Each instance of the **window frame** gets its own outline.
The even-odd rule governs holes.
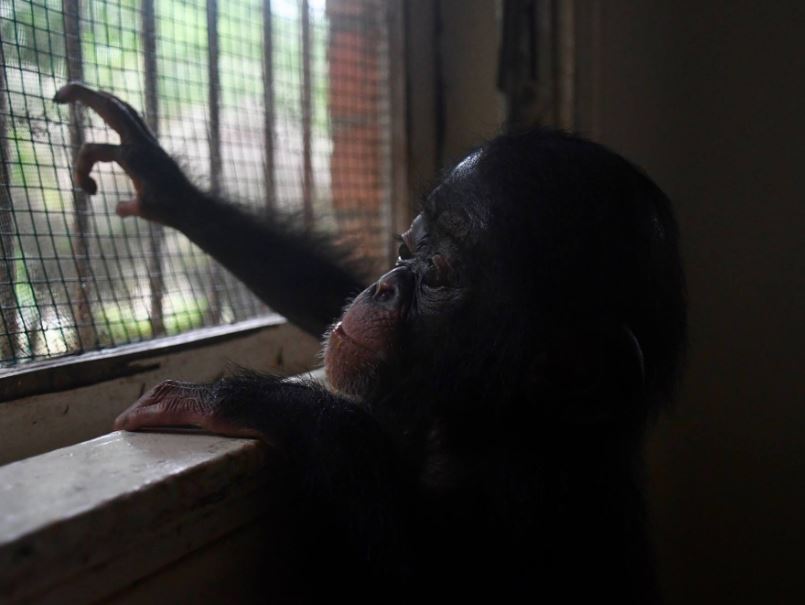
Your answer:
[[[27,361],[0,370],[0,403],[49,392],[82,387],[101,381],[125,377],[132,374],[132,365],[137,359],[148,355],[148,351],[191,349],[217,343],[222,339],[236,338],[241,330],[246,337],[265,320],[267,326],[276,324],[271,314],[233,324],[199,328],[166,338],[162,318],[162,301],[151,299],[151,319],[153,336],[145,341],[41,360]],[[405,229],[412,216],[408,183],[408,120],[406,114],[405,14],[403,0],[388,0],[385,4],[387,32],[388,104],[388,146],[385,162],[389,177],[389,190],[380,210],[383,224],[388,227],[388,237]],[[139,10],[143,20],[142,32],[144,89],[144,118],[156,132],[158,111],[156,62],[153,56],[156,42],[154,0],[143,0]],[[221,167],[219,121],[217,109],[218,53],[217,29],[209,29],[210,70],[210,157],[211,191],[219,189]],[[65,19],[65,39],[69,48],[65,49],[68,79],[83,79],[81,45],[75,43],[79,26],[79,0],[62,0]],[[273,186],[274,147],[270,136],[266,136],[266,185],[269,196]],[[310,155],[310,90],[302,90],[302,98],[307,100],[303,109],[303,130],[305,134],[305,153]],[[158,256],[163,236],[163,226],[149,224],[148,239],[154,257]],[[152,297],[161,297],[162,269],[149,263]],[[83,141],[79,112],[74,112],[70,117],[73,148],[77,149]],[[301,0],[303,47],[309,34],[309,0]],[[262,0],[262,16],[264,28],[271,32],[271,0]],[[266,86],[266,124],[273,120],[273,86]],[[310,51],[303,55],[303,88],[310,88]],[[217,22],[218,0],[206,0],[208,24]],[[306,156],[304,174],[305,188],[310,189],[311,170]],[[75,225],[77,241],[83,238],[82,226],[78,220]],[[264,52],[271,52],[271,36],[266,36],[263,46]],[[385,252],[389,263],[393,262],[394,254],[390,244]],[[309,224],[312,209],[305,203],[304,216]],[[271,62],[267,61],[264,77],[271,78]],[[78,268],[79,282],[83,272]]]
[[[69,400],[78,396],[89,401],[103,419],[109,415],[109,397],[115,397],[123,385],[155,383],[162,379],[177,377],[169,372],[172,367],[191,367],[199,357],[219,349],[234,351],[226,359],[238,361],[235,351],[254,346],[253,340],[284,358],[280,364],[267,351],[258,364],[259,369],[283,373],[296,373],[311,370],[318,364],[318,342],[292,326],[280,315],[270,314],[237,323],[196,329],[174,336],[161,336],[140,342],[83,353],[24,363],[0,370],[0,429],[23,430],[18,421],[8,422],[11,408],[42,406],[47,417],[57,416]],[[386,5],[389,88],[389,145],[387,158],[390,181],[390,193],[383,211],[392,232],[403,232],[413,216],[409,186],[409,162],[406,69],[406,47],[404,42],[407,14],[403,0],[389,0]],[[0,455],[0,465],[108,432],[112,424],[96,422],[89,434],[83,426],[74,436],[47,443],[35,443],[22,454],[11,457]],[[223,363],[217,372],[200,372],[192,378],[200,382],[214,379],[226,370]],[[113,409],[130,404],[132,400],[114,401]],[[394,251],[388,249],[388,262],[393,262]],[[36,424],[37,412],[31,412],[32,423]],[[142,7],[145,12],[152,2],[146,1]],[[244,361],[252,368],[256,364],[249,359]]]
[[[89,386],[115,379],[135,376],[148,370],[150,366],[139,363],[153,356],[177,353],[192,355],[194,350],[230,340],[246,337],[258,331],[287,323],[283,317],[273,312],[264,316],[236,323],[191,330],[175,336],[163,337],[90,352],[23,364],[4,371],[0,378],[0,404],[13,400]]]

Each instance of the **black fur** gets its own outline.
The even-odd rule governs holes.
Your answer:
[[[237,404],[239,421],[276,436],[291,456],[310,497],[338,537],[329,547],[342,551],[337,577],[361,585],[377,600],[444,598],[453,602],[473,598],[560,598],[565,603],[613,597],[619,603],[650,603],[657,599],[642,491],[642,449],[645,424],[673,394],[684,348],[686,319],[684,285],[676,227],[667,198],[640,170],[601,146],[559,132],[537,131],[495,138],[447,173],[422,206],[427,232],[412,257],[397,264],[412,274],[416,285],[399,328],[401,339],[392,363],[366,387],[360,402],[318,389],[250,375],[225,380],[224,399]],[[431,290],[421,281],[435,252],[451,256],[455,281]]]
[[[340,325],[327,333],[328,371],[337,390],[244,372],[203,388],[166,383],[133,406],[171,402],[163,424],[183,418],[228,434],[258,434],[281,451],[297,486],[310,546],[304,569],[311,581],[304,593],[313,601],[336,598],[385,602],[540,599],[550,602],[585,602],[652,603],[657,596],[643,495],[642,447],[646,424],[672,397],[684,350],[686,323],[685,292],[677,230],[667,198],[641,171],[603,147],[563,133],[542,130],[494,138],[448,172],[424,201],[422,212],[404,238],[396,268],[362,291],[362,283],[324,240],[270,216],[260,219],[195,189],[150,138],[128,146],[128,172],[142,183],[141,215],[176,227],[223,263],[274,308],[318,337],[336,319],[346,301],[355,296]],[[120,428],[137,428],[137,409],[118,418]]]

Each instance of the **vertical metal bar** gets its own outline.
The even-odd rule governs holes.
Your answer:
[[[207,0],[208,64],[208,93],[210,166],[211,190],[214,195],[219,195],[221,191],[222,164],[220,130],[220,86],[218,33],[217,29],[218,19],[218,9],[217,0]]]
[[[395,0],[388,0],[380,5],[370,5],[366,7],[366,16],[370,30],[376,33],[372,48],[376,56],[376,71],[380,73],[376,83],[376,101],[374,109],[367,118],[371,121],[372,129],[377,133],[376,151],[379,156],[377,182],[379,233],[375,234],[379,244],[372,254],[379,262],[381,271],[389,265],[396,257],[392,254],[393,244],[393,233],[402,233],[394,228],[393,212],[395,208],[396,157],[393,105],[395,101],[395,75],[392,70],[403,57],[398,55],[393,62],[390,54],[392,30],[394,26]],[[388,116],[388,128],[381,127],[382,116]]]
[[[442,0],[435,0],[432,6],[433,16],[434,62],[433,79],[435,109],[434,130],[437,167],[444,165],[446,161],[445,152],[447,113],[445,97],[444,55],[444,24],[442,6]]]
[[[90,262],[89,221],[89,202],[87,194],[78,188],[73,189],[73,201],[75,217],[72,244],[77,276],[77,286],[73,303],[75,309],[73,313],[77,324],[78,345],[81,350],[88,350],[97,346],[97,335],[94,323],[89,295],[91,270]],[[63,0],[67,77],[69,81],[83,80],[83,65],[81,43],[80,14],[80,0]],[[84,141],[83,122],[83,108],[75,103],[69,105],[70,121],[69,132],[74,164],[79,150]]]
[[[390,143],[390,173],[389,218],[387,226],[383,252],[391,264],[398,254],[391,247],[391,234],[405,231],[413,218],[408,184],[407,161],[408,150],[407,129],[405,26],[404,0],[390,0],[388,7],[388,44],[382,60],[388,65],[390,97],[389,102],[391,124]]]
[[[16,269],[14,259],[14,226],[13,203],[11,195],[9,172],[10,158],[8,143],[7,121],[8,109],[7,101],[6,66],[2,37],[0,33],[0,251],[2,258],[0,265],[0,316],[3,332],[0,336],[0,361],[16,361],[19,348],[17,306],[15,290]]]
[[[155,135],[158,135],[158,89],[156,43],[156,30],[154,0],[142,0],[142,13],[141,36],[144,55],[145,113],[146,122]],[[162,268],[162,249],[164,238],[164,231],[163,226],[152,222],[149,225],[149,240],[150,258],[148,266],[150,298],[150,320],[153,337],[165,334],[163,311],[164,278]]]
[[[308,0],[302,0],[301,7],[302,81],[302,93],[301,97],[302,107],[303,153],[303,220],[306,228],[312,228],[314,222],[313,207],[314,186],[312,160],[311,134],[312,124],[311,57],[310,12]]]
[[[208,71],[209,151],[210,186],[212,195],[218,196],[221,192],[222,162],[220,128],[220,84],[219,61],[218,18],[218,7],[217,0],[207,0]],[[219,323],[221,315],[221,299],[219,289],[221,282],[221,268],[213,261],[211,271],[212,280],[209,303],[211,320],[215,323]]]
[[[273,45],[272,12],[271,0],[263,0],[263,77],[264,99],[264,143],[265,153],[264,180],[266,196],[266,207],[271,208],[276,207],[275,173],[275,154],[274,141],[275,119],[273,69]]]

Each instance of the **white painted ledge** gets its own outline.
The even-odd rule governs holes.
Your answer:
[[[265,512],[266,500],[261,488],[267,481],[264,464],[272,450],[256,441],[197,434],[143,433],[114,432],[96,439],[0,467],[0,603],[91,603],[108,597],[139,578],[145,578],[191,552],[255,520]]]
[[[258,440],[228,438],[189,431],[164,432],[115,432],[0,467],[0,605],[33,604],[88,604],[265,602],[270,568],[279,569],[292,549],[294,514],[286,496],[280,456]],[[285,601],[282,571],[271,578],[275,603]],[[324,381],[324,372],[320,369],[297,377]],[[274,566],[265,562],[275,556]]]

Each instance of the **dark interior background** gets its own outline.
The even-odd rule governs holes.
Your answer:
[[[805,201],[805,5],[799,2],[657,0],[653,2],[600,1],[600,32],[594,60],[597,68],[590,135],[642,165],[674,200],[682,234],[690,297],[690,356],[684,384],[675,409],[660,420],[649,443],[651,510],[663,586],[667,603],[801,603],[805,597]],[[429,0],[410,0],[409,11],[410,110],[413,122],[411,175],[415,187],[428,180],[436,165],[460,155],[481,139],[493,134],[503,117],[503,104],[495,88],[499,37],[495,3],[484,0],[441,0],[441,23],[434,23]],[[441,56],[442,85],[434,87],[434,50]]]

